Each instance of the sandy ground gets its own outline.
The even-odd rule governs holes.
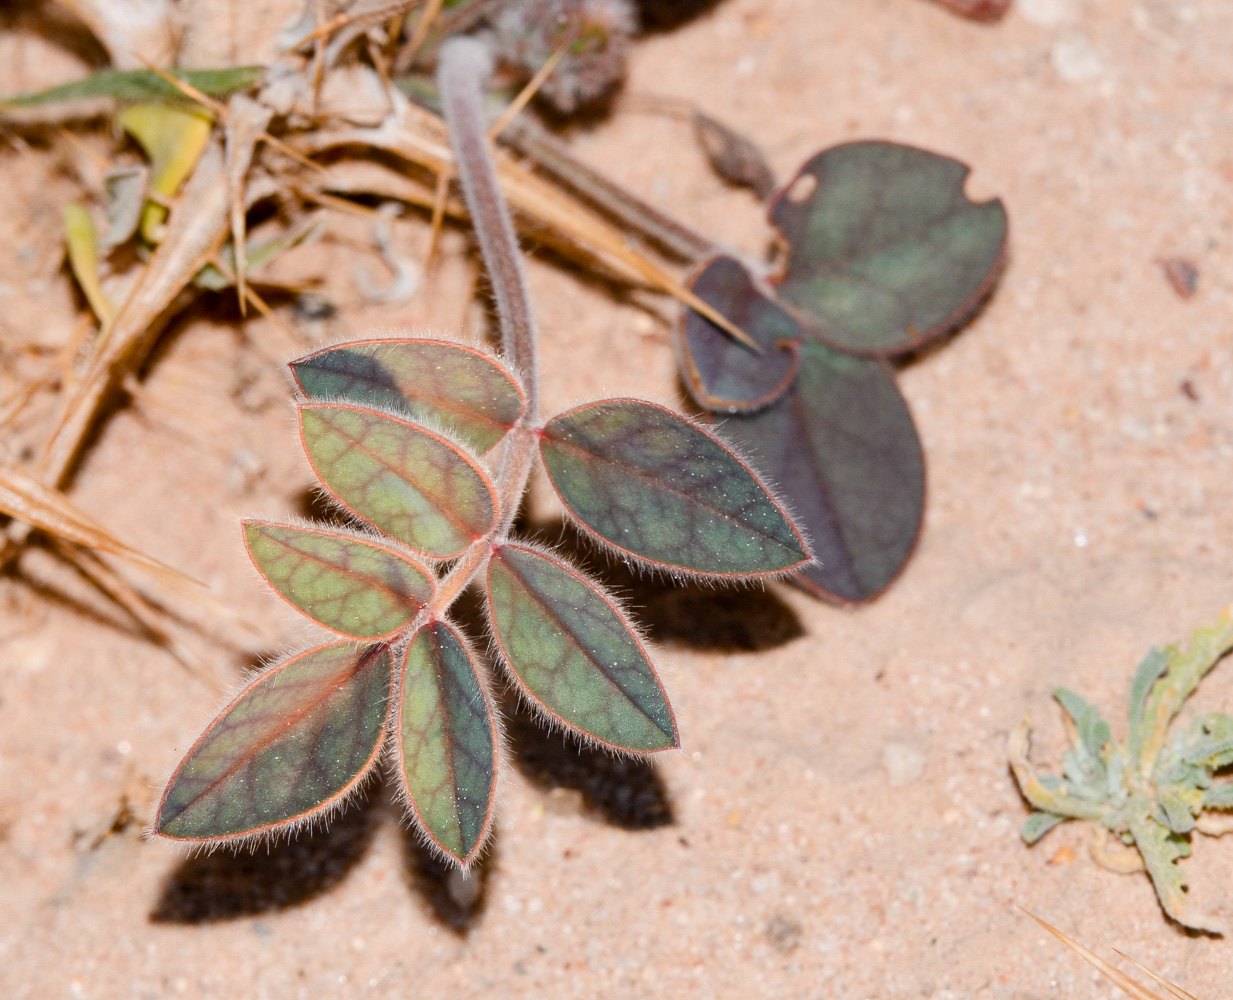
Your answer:
[[[644,769],[573,751],[516,723],[492,855],[477,882],[452,885],[401,830],[381,789],[324,833],[266,853],[192,860],[140,836],[159,782],[254,656],[297,633],[244,560],[236,516],[301,513],[310,480],[295,450],[283,379],[271,360],[297,351],[269,322],[239,323],[224,300],[174,322],[135,402],[104,426],[74,486],[74,500],[120,535],[203,580],[262,629],[262,641],[229,644],[209,616],[188,643],[204,665],[191,674],[37,550],[0,589],[0,994],[6,998],[305,997],[1112,997],[1113,989],[1031,923],[1017,903],[1103,950],[1116,945],[1203,999],[1227,996],[1233,943],[1183,933],[1163,919],[1146,877],[1110,875],[1089,861],[1085,829],[1066,825],[1029,851],[1016,833],[1027,812],[1006,769],[1006,733],[1030,709],[1040,763],[1056,763],[1063,732],[1048,692],[1062,681],[1104,707],[1120,728],[1131,672],[1145,650],[1210,621],[1231,598],[1233,437],[1230,282],[1233,265],[1233,6],[1225,0],[1023,0],[1001,25],[977,27],[920,0],[727,0],[684,26],[642,42],[612,116],[572,138],[583,156],[727,243],[758,253],[770,236],[754,200],[711,176],[682,121],[646,112],[648,94],[694,100],[761,142],[783,178],[816,149],[855,137],[889,137],[949,153],[973,164],[972,193],[1004,197],[1012,217],[1012,260],[988,309],[960,335],[901,374],[928,453],[929,505],[922,545],[901,581],[873,607],[839,610],[779,585],[762,594],[637,587],[685,738],[685,751]],[[545,406],[554,408],[603,392],[677,398],[665,302],[641,308],[545,259],[534,260],[530,284],[542,321]],[[0,312],[3,339],[62,345],[80,314],[57,248],[58,208],[74,190],[71,152],[0,150]],[[304,345],[344,333],[417,326],[457,335],[483,318],[461,306],[467,279],[461,232],[448,235],[444,265],[404,307],[364,305],[350,269],[368,265],[366,226],[338,217],[329,239],[287,266],[323,278],[333,318],[293,317]],[[5,91],[80,73],[71,56],[14,27],[0,38]],[[1200,842],[1187,866],[1197,903],[1233,918],[1233,840]],[[286,6],[269,0],[237,6],[238,55],[255,58]],[[1157,257],[1185,255],[1200,269],[1197,295],[1184,301],[1162,276]],[[1233,666],[1224,665],[1194,698],[1194,710],[1233,710]],[[411,219],[396,230],[402,252],[423,256],[425,226]],[[207,63],[222,41],[199,30],[190,53]],[[535,516],[553,518],[541,488]],[[5,441],[11,456],[34,442]]]

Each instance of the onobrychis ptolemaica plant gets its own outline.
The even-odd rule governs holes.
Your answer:
[[[479,657],[448,611],[468,584],[483,587],[492,648],[519,692],[546,721],[620,753],[649,754],[679,746],[677,723],[642,639],[615,597],[557,553],[514,537],[515,518],[537,456],[569,517],[591,538],[633,562],[671,574],[732,581],[766,579],[799,570],[812,559],[803,534],[753,470],[720,438],[661,405],[625,398],[586,403],[542,421],[537,391],[535,332],[513,228],[489,158],[480,85],[490,69],[482,44],[463,37],[441,47],[439,83],[463,190],[493,286],[503,338],[500,357],[457,343],[427,339],[366,340],[326,348],[291,363],[302,446],[323,489],[363,527],[246,521],[245,538],[253,561],[274,591],[336,638],[289,657],[261,672],[222,710],[178,765],[160,802],[154,832],[170,839],[210,845],[275,833],[324,816],[345,801],[375,769],[384,747],[409,814],[440,852],[464,867],[474,861],[489,835],[501,748],[500,726]]]

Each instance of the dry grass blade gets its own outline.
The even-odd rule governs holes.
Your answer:
[[[15,469],[0,468],[0,512],[19,520],[52,536],[88,548],[120,557],[146,569],[192,581],[190,577],[122,542],[87,515],[75,507],[63,493],[45,486],[32,477]]]
[[[199,659],[164,627],[157,609],[150,600],[90,552],[58,541],[55,548],[66,559],[90,582],[124,609],[152,639],[167,649],[178,662],[192,673],[208,681]]]
[[[241,94],[235,94],[230,100],[226,119],[225,148],[229,203],[230,226],[236,262],[236,285],[241,314],[246,316],[247,296],[247,278],[245,182],[257,144],[263,135],[273,115],[271,109]]]
[[[1179,1000],[1198,1000],[1194,995],[1170,982],[1141,963],[1117,949],[1112,949],[1121,957],[1132,964],[1141,972],[1162,987]]]
[[[522,111],[548,79],[569,49],[570,44],[568,40],[558,47],[533,76],[514,99],[504,110],[497,120],[488,130],[489,139],[495,140]]]
[[[496,156],[498,176],[503,192],[519,217],[526,217],[561,234],[566,240],[600,261],[610,271],[627,282],[648,285],[674,297],[756,351],[762,353],[742,330],[690,291],[659,264],[629,244],[623,233],[569,194],[525,168],[498,150]],[[435,172],[454,169],[453,155],[446,143],[443,121],[427,112],[420,110],[389,119],[377,128],[349,128],[324,131],[302,137],[299,147],[309,153],[353,145],[381,149]],[[429,128],[412,127],[427,123]]]
[[[428,36],[429,32],[439,16],[444,5],[444,0],[430,0],[416,24],[411,38],[407,47],[407,53],[405,57],[409,65],[414,62],[415,57]]]
[[[1138,1000],[1163,1000],[1160,996],[1095,954],[1060,930],[1024,908],[1020,907],[1027,915],[1086,961],[1129,996]],[[1153,978],[1165,985],[1165,981],[1151,973]],[[1186,993],[1187,1000],[1196,1000]]]

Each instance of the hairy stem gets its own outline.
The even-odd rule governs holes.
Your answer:
[[[538,418],[538,397],[534,325],[520,252],[511,218],[499,185],[488,144],[487,125],[481,86],[491,71],[491,58],[483,44],[469,37],[455,37],[442,45],[439,57],[438,84],[463,193],[478,238],[495,297],[502,335],[503,353],[523,375],[527,402],[524,422],[534,424]]]
[[[458,36],[444,43],[439,54],[438,84],[463,193],[478,238],[495,297],[502,338],[502,354],[516,366],[522,378],[526,401],[524,413],[509,435],[497,482],[502,514],[495,533],[470,545],[440,584],[436,604],[446,609],[486,560],[493,539],[506,536],[515,518],[533,465],[539,415],[536,334],[521,257],[509,211],[499,186],[489,146],[481,85],[492,70],[487,48],[473,39]]]

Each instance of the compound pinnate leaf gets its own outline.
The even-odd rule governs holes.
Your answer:
[[[836,146],[813,157],[771,205],[770,217],[788,246],[786,268],[778,289],[784,299],[804,312],[819,338],[833,346],[861,353],[893,354],[912,350],[963,322],[978,306],[996,278],[1003,255],[1008,226],[1005,208],[998,199],[975,205],[962,191],[969,167],[958,161],[909,146],[881,141],[865,141]]]
[[[494,635],[503,657],[524,690],[544,711],[568,726],[610,746],[640,754],[679,746],[675,722],[665,693],[643,647],[618,605],[598,585],[555,558],[522,545],[502,545],[492,554],[487,575],[489,612]]]
[[[376,339],[348,343],[318,351],[290,363],[291,370],[301,390],[311,399],[337,399],[390,410],[404,410],[415,420],[447,426],[464,442],[481,454],[497,443],[522,415],[524,405],[521,389],[513,377],[493,359],[478,350],[451,342],[422,339]]]
[[[391,415],[346,404],[300,404],[299,409],[303,446],[313,469],[326,488],[354,514],[407,544],[417,552],[437,558],[450,558],[496,527],[497,497],[487,474],[457,445],[441,435]]]
[[[156,833],[176,840],[205,841],[242,837],[265,832],[324,811],[339,802],[358,785],[377,757],[383,736],[391,684],[391,659],[385,646],[357,647],[350,643],[335,643],[304,652],[260,674],[218,715],[179,765],[164,794],[155,823]]]
[[[719,256],[706,263],[689,285],[694,293],[746,332],[762,350],[761,356],[739,342],[694,310],[684,310],[680,333],[680,350],[685,384],[695,401],[708,410],[732,413],[757,409],[770,404],[787,392],[797,371],[798,344],[804,334],[797,320],[759,290],[743,265],[732,257]]]
[[[724,432],[791,501],[794,516],[809,535],[817,561],[801,571],[794,580],[816,594],[851,602],[869,601],[886,589],[907,561],[919,533],[924,507],[924,458],[911,416],[885,364],[877,359],[856,357],[808,340],[802,344],[800,366],[794,386],[784,398],[763,412],[725,421]]]
[[[335,529],[314,529],[249,520],[244,522],[245,540],[254,564],[277,593],[318,623],[349,637],[368,641],[388,637],[407,625],[435,594],[435,581],[427,571],[399,553],[375,541]]]
[[[585,405],[556,416],[542,430],[540,449],[549,477],[569,513],[594,535],[626,554],[667,570],[717,577],[777,575],[809,563],[808,547],[797,528],[753,471],[721,441],[664,407],[638,400],[616,399]]]
[[[436,620],[417,631],[406,651],[399,716],[395,729],[399,774],[408,802],[420,824],[438,846],[464,865],[469,863],[482,846],[490,830],[497,769],[497,738],[493,714],[478,678],[475,658],[462,637],[449,625]]]

